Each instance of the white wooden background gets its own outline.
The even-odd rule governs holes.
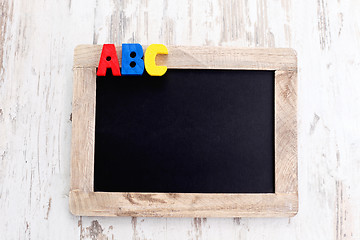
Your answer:
[[[0,239],[220,239],[360,239],[360,0],[290,0],[201,0],[123,0],[70,0],[66,1],[22,0],[0,0],[0,201]],[[68,204],[71,130],[72,92],[72,64],[74,47],[78,44],[124,43],[138,42],[142,44],[161,43],[168,45],[263,47],[292,47],[297,51],[299,68],[298,110],[299,122],[299,190],[300,210],[295,218],[265,219],[233,218],[227,219],[134,218],[76,217],[70,214]]]

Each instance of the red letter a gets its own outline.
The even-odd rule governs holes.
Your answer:
[[[114,44],[104,44],[103,46],[99,64],[97,74],[97,76],[106,76],[106,72],[108,68],[111,68],[113,76],[121,76],[119,64],[115,46]]]

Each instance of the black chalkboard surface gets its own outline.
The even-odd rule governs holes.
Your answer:
[[[163,77],[150,77],[145,73],[141,76],[128,76],[114,77],[108,73],[106,77],[97,77],[96,82],[95,156],[94,181],[94,190],[104,192],[161,192],[184,193],[275,193],[274,170],[274,71],[217,70],[169,69]]]

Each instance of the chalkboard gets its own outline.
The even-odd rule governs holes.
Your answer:
[[[274,71],[217,70],[171,69],[163,77],[152,77],[148,75],[113,77],[109,70],[106,77],[97,77],[96,84],[95,158],[94,190],[108,192],[164,192],[187,193],[275,193],[274,174]]]
[[[297,148],[297,56],[293,49],[172,46],[167,46],[168,54],[164,53],[152,57],[150,66],[165,66],[165,75],[156,77],[147,75],[148,68],[141,76],[112,76],[111,71],[105,72],[105,76],[96,77],[103,45],[80,45],[75,48],[73,69],[74,77],[72,112],[71,175],[69,196],[70,210],[74,215],[87,216],[179,217],[292,217],[298,210]],[[119,66],[112,60],[116,75],[122,64],[122,46],[105,45],[112,48],[112,59],[118,59]],[[141,46],[145,55],[149,47]],[[151,75],[159,73],[150,71]]]

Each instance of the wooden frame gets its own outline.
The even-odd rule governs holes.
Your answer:
[[[250,70],[275,70],[275,193],[267,194],[221,194],[165,193],[95,192],[93,187],[94,173],[95,114],[96,94],[96,70],[100,57],[102,45],[81,45],[75,48],[74,61],[74,83],[72,121],[71,185],[70,196],[70,210],[74,215],[97,216],[135,216],[158,217],[287,217],[294,216],[298,210],[297,150],[297,62],[296,53],[290,49],[262,49],[211,47],[168,47],[169,55],[158,55],[156,59],[158,65],[165,65],[169,68],[196,69],[227,69]],[[117,54],[121,63],[121,46],[117,46]]]

